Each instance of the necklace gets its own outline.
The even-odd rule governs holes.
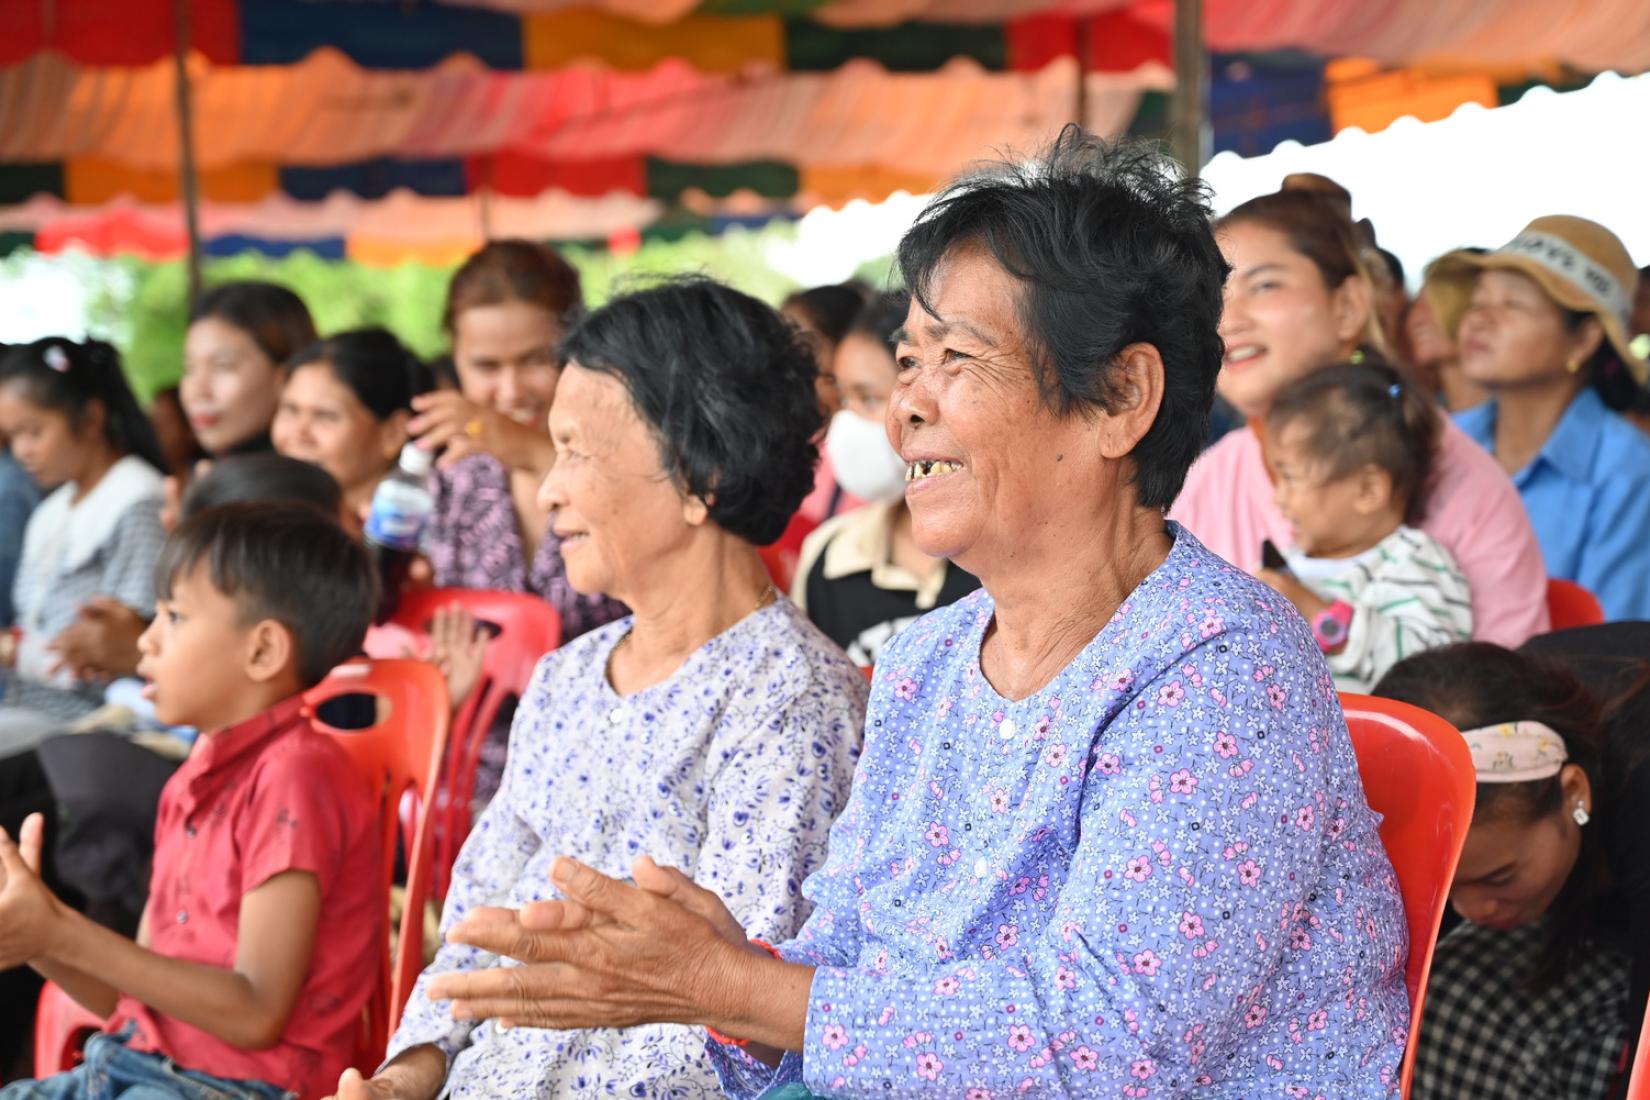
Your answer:
[[[750,614],[755,614],[775,602],[779,595],[778,591],[774,585],[770,583],[763,590],[759,596]],[[610,662],[630,639],[634,631],[634,624],[632,630],[627,632],[615,645],[610,654]]]

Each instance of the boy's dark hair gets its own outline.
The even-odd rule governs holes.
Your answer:
[[[1310,428],[1305,442],[1309,451],[1326,465],[1328,480],[1343,478],[1372,463],[1387,472],[1392,480],[1394,497],[1401,502],[1405,522],[1416,522],[1425,511],[1426,491],[1441,430],[1440,416],[1430,396],[1388,363],[1367,357],[1364,361],[1342,363],[1319,369],[1287,385],[1274,399],[1266,420],[1267,435],[1275,439],[1291,422],[1304,421]]]
[[[330,517],[339,517],[342,507],[342,490],[334,478],[319,466],[270,451],[227,456],[214,462],[209,472],[192,483],[181,504],[181,519],[188,520],[201,511],[239,502],[272,501],[298,502],[310,505]]]
[[[931,283],[947,257],[960,247],[981,246],[1021,285],[1018,310],[1045,406],[1057,415],[1090,415],[1119,406],[1117,357],[1130,343],[1151,343],[1163,358],[1164,389],[1155,421],[1133,450],[1133,479],[1142,507],[1166,509],[1172,504],[1207,437],[1215,384],[1224,353],[1218,329],[1227,270],[1211,229],[1207,187],[1143,143],[1110,144],[1070,124],[1050,148],[1031,161],[989,165],[956,179],[927,206],[897,247],[897,263],[902,280],[922,307],[932,314]]]
[[[201,511],[180,525],[165,544],[156,566],[156,593],[161,600],[170,598],[174,578],[204,563],[213,586],[237,603],[244,624],[272,618],[290,630],[296,644],[299,675],[305,690],[320,682],[333,668],[359,653],[379,600],[377,574],[364,548],[347,534],[334,518],[303,502],[267,501],[229,504]]]

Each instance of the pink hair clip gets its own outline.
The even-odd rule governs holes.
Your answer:
[[[44,350],[43,357],[45,364],[50,368],[59,373],[67,373],[70,368],[70,361],[62,347],[56,344],[51,344]]]

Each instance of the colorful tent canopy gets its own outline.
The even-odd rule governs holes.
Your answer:
[[[600,238],[626,219],[631,230],[674,212],[714,225],[791,214],[812,205],[926,190],[977,156],[1035,146],[1071,118],[1105,134],[1164,129],[1172,0],[482,0],[189,0],[196,159],[213,236],[277,249],[323,241],[325,250],[394,259],[396,240],[416,255],[503,230],[504,213],[538,237]],[[1576,69],[1650,66],[1650,7],[1637,0],[1391,0],[1355,5],[1339,0],[1204,0],[1208,41],[1217,50],[1209,104],[1216,149],[1262,154],[1282,140],[1321,141],[1348,125],[1375,131],[1404,115],[1441,119],[1464,101],[1495,105],[1532,81],[1579,82]],[[6,33],[0,36],[0,204],[22,204],[0,220],[5,241],[31,231],[42,248],[72,240],[163,255],[182,231],[171,45],[173,0],[5,0]],[[1349,52],[1380,61],[1324,61]]]

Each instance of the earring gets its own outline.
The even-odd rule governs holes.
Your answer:
[[[1567,364],[1567,371],[1572,374],[1578,374],[1583,364],[1581,358],[1577,357],[1569,360]]]
[[[1584,827],[1590,822],[1590,816],[1583,803],[1578,801],[1572,813],[1572,817],[1577,826]]]

